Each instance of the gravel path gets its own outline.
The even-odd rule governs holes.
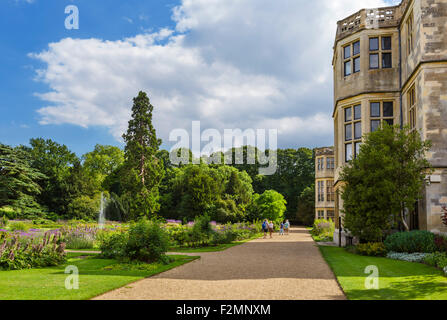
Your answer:
[[[292,228],[291,233],[287,236],[274,235],[273,239],[258,239],[220,252],[200,253],[201,259],[195,261],[150,278],[145,279],[94,298],[104,300],[115,299],[168,300],[294,300],[346,299],[333,274],[321,255],[315,243],[305,228]]]

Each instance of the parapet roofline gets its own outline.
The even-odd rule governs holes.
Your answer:
[[[364,8],[337,22],[337,31],[334,46],[334,51],[337,45],[337,42],[364,29],[375,29],[399,26],[408,6],[412,0],[403,0],[399,5],[375,8]]]

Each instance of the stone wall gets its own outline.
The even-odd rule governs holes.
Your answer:
[[[447,62],[443,65],[433,64],[423,66],[420,75],[420,80],[418,84],[419,91],[417,96],[420,102],[418,104],[418,111],[421,110],[417,120],[422,124],[422,134],[424,140],[429,140],[433,143],[430,151],[427,155],[427,158],[434,167],[447,168]]]
[[[441,222],[442,205],[447,205],[447,169],[436,169],[431,176],[431,183],[425,187],[424,194],[424,201],[421,202],[419,206],[419,210],[428,213],[425,215],[419,215],[419,220],[420,228],[437,233],[447,233],[447,227]]]
[[[338,42],[334,52],[335,56],[333,68],[334,70],[334,98],[336,102],[359,94],[375,92],[397,92],[400,90],[399,73],[399,34],[397,28],[393,30],[389,29],[379,30],[364,30],[350,36]],[[392,36],[392,68],[372,70],[369,69],[369,38],[373,36],[375,37],[386,36]],[[346,77],[344,75],[344,70],[343,47],[350,43],[357,41],[360,40],[360,72],[352,74]]]

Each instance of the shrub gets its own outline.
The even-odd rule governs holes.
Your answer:
[[[208,215],[205,215],[197,217],[196,218],[194,222],[193,229],[194,229],[198,232],[202,233],[206,235],[210,235],[212,232],[211,220],[209,216]]]
[[[424,261],[429,254],[425,253],[406,253],[394,252],[390,252],[385,256],[390,259],[405,261],[410,262],[424,262]]]
[[[0,216],[1,216],[5,217],[9,219],[13,219],[17,218],[17,214],[13,208],[11,207],[5,206],[0,208]]]
[[[356,252],[361,255],[370,256],[385,256],[386,252],[386,249],[384,244],[380,242],[371,243],[372,243],[358,244],[356,247]]]
[[[166,229],[168,233],[173,246],[185,246],[188,241],[188,227],[183,225],[177,224],[173,225],[169,225]]]
[[[150,263],[157,261],[163,262],[167,262],[166,252],[169,250],[169,240],[168,233],[163,229],[158,221],[150,221],[143,219],[136,224],[130,227],[128,239],[124,251],[125,256],[131,260],[135,260]]]
[[[214,232],[211,237],[210,244],[213,245],[227,244],[231,243],[237,239],[237,234],[231,230],[226,230],[228,231],[220,232]]]
[[[196,228],[192,227],[193,228],[188,229],[187,236],[187,242],[191,244],[194,247],[202,246],[206,246],[208,242],[210,234],[206,234],[201,231],[200,228]]]
[[[434,238],[436,249],[437,251],[442,252],[447,252],[447,237],[443,235],[435,234]]]
[[[187,233],[187,242],[191,242],[193,246],[205,246],[209,244],[209,241],[213,231],[210,221],[210,217],[207,215],[196,217],[196,218],[192,226]]]
[[[125,247],[127,243],[128,239],[128,234],[123,232],[115,232],[111,233],[99,233],[97,239],[100,243],[99,247],[101,251],[101,256],[105,258],[114,259],[121,259],[125,258]]]
[[[29,230],[29,226],[23,222],[12,222],[9,227],[10,231],[24,231],[24,232]]]
[[[8,223],[8,220],[6,216],[2,216],[0,219],[0,227],[6,227]]]
[[[211,245],[216,245],[230,243],[236,240],[244,240],[259,234],[261,231],[261,224],[258,220],[252,223],[238,223],[234,224],[228,223],[224,225],[218,224],[214,221],[210,222],[207,216],[197,217],[195,221],[184,225],[178,224],[178,221],[170,220],[166,220],[169,222],[165,227],[171,241],[171,245],[178,246],[201,247]]]
[[[311,231],[312,235],[321,238],[325,238],[328,240],[332,240],[334,231],[335,230],[335,226],[334,222],[330,219],[328,220],[322,219],[318,219],[314,221],[314,223],[313,227]]]
[[[437,267],[438,268],[443,269],[447,267],[447,253],[442,252],[436,252],[427,255],[424,260],[425,263],[431,266]]]
[[[68,216],[89,221],[97,219],[99,213],[100,207],[100,199],[97,195],[94,199],[87,196],[83,195],[72,200],[72,201],[68,206],[67,210],[68,212]]]
[[[436,251],[436,248],[434,238],[434,234],[430,232],[426,231],[413,231],[409,232],[401,232],[393,234],[387,237],[384,243],[388,252],[393,251],[393,252],[412,253],[431,253]]]
[[[54,221],[46,219],[36,219],[32,221],[34,225],[54,225]]]
[[[57,221],[59,218],[59,216],[55,213],[53,212],[49,212],[45,214],[45,218],[53,222]]]

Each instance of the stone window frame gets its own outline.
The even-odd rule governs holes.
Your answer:
[[[333,222],[335,218],[335,209],[328,209],[326,212],[326,217],[327,219],[331,219]],[[330,213],[331,211],[331,215]]]
[[[318,171],[323,171],[325,167],[325,160],[324,156],[319,156],[321,157],[317,157],[317,165]]]
[[[407,30],[407,35],[406,33],[407,41],[407,55],[409,56],[413,52],[414,46],[414,14],[412,9],[405,23]]]
[[[323,210],[317,210],[317,218],[320,219],[324,219],[325,217],[325,211]]]
[[[327,202],[335,202],[335,197],[334,184],[334,180],[326,180],[326,196]]]
[[[416,119],[417,114],[416,103],[416,88],[414,83],[410,88],[407,93],[408,109],[408,123],[410,127],[411,131],[417,130],[416,129]]]
[[[327,157],[326,160],[326,169],[329,170],[334,170],[335,168],[335,161],[334,157]]]
[[[396,107],[396,103],[395,100],[391,99],[385,99],[383,100],[370,100],[369,103],[369,117],[370,121],[369,122],[370,126],[369,128],[369,132],[373,132],[372,129],[372,122],[375,121],[379,121],[379,125],[378,128],[381,126],[384,121],[388,122],[390,120],[392,120],[394,126],[394,124]],[[393,115],[391,116],[384,116],[384,103],[387,103],[390,102],[393,104]],[[380,111],[380,115],[378,116],[373,116],[371,113],[371,107],[373,103],[379,103],[380,105],[379,109]]]
[[[361,111],[362,113],[361,103],[356,103],[343,108],[343,128],[344,150],[344,158],[346,163],[350,161],[357,156],[357,147],[362,140],[362,118]],[[351,138],[349,141],[347,138],[347,127],[350,126],[351,130]],[[346,112],[347,108],[351,110],[351,118],[349,119],[346,118]],[[356,135],[356,125],[360,125],[360,136]],[[360,116],[356,118],[356,113],[355,111],[358,106],[360,111]],[[351,153],[351,157],[349,159],[348,155],[349,151]]]
[[[389,69],[393,68],[392,57],[393,38],[391,34],[385,34],[381,35],[373,35],[369,36],[368,40],[368,44],[369,48],[368,47],[369,55],[369,70]],[[383,58],[385,54],[389,54],[390,55],[391,65],[388,67],[384,67]],[[385,38],[390,38],[391,44],[391,45],[390,49],[384,49],[383,46],[383,39]],[[371,44],[371,39],[378,39],[378,49],[376,50],[371,50],[370,46]],[[371,56],[373,55],[377,55],[378,62],[378,66],[376,67],[371,67]]]
[[[324,202],[325,196],[324,191],[325,193],[325,185],[324,180],[322,180],[317,182],[318,188],[318,202]]]
[[[360,46],[361,44],[360,39],[357,39],[343,46],[342,47],[342,58],[343,64],[342,62],[343,73],[344,77],[347,77],[353,74],[358,73],[359,73],[361,69],[360,64],[361,59],[360,61],[361,50]],[[346,64],[350,62],[350,72],[348,75],[346,72]],[[358,43],[359,50],[357,54],[354,51],[354,45],[356,44]],[[350,54],[349,57],[345,57],[346,48],[348,48],[349,46],[349,50]],[[356,72],[355,65],[355,61],[358,60],[359,64],[359,68]]]

